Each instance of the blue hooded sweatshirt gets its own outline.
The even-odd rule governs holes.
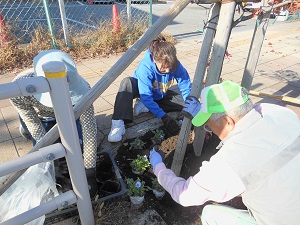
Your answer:
[[[157,68],[154,62],[149,50],[147,50],[143,58],[134,73],[133,77],[138,79],[138,86],[140,97],[145,106],[159,119],[166,114],[159,106],[154,100],[161,100],[165,96],[168,89],[174,84],[175,79],[184,100],[189,96],[191,89],[191,84],[189,75],[186,69],[182,65],[179,61],[176,71],[171,71],[168,73],[161,73]]]

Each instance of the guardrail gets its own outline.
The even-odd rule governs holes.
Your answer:
[[[46,78],[42,77],[37,78],[23,79],[10,83],[0,85],[0,100],[20,96],[26,96],[46,92],[50,92],[50,94],[62,143],[48,146],[39,149],[39,151],[28,154],[17,159],[11,160],[0,164],[0,177],[10,173],[24,169],[41,162],[49,162],[61,158],[65,156],[73,189],[62,194],[56,197],[52,200],[46,203],[31,209],[15,217],[2,222],[1,225],[7,225],[12,224],[17,225],[21,225],[31,221],[55,210],[65,208],[72,204],[77,203],[78,210],[82,225],[90,225],[95,224],[90,196],[84,166],[77,130],[72,129],[76,126],[66,75],[65,66],[62,62],[53,61],[44,64],[43,68]]]

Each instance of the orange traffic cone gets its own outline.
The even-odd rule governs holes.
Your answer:
[[[114,34],[115,34],[119,32],[121,27],[120,24],[120,20],[118,14],[118,9],[116,4],[113,4],[112,13],[112,25],[113,29],[112,29]]]
[[[258,14],[260,13],[259,9],[253,9],[252,12],[252,18],[257,18]]]
[[[0,46],[1,46],[7,42],[7,36],[6,31],[7,33],[6,21],[5,23],[4,18],[2,14],[0,12]]]

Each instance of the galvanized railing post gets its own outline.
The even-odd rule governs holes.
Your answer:
[[[53,27],[52,20],[49,10],[48,4],[48,0],[43,0],[43,3],[44,7],[47,20],[49,30],[51,35],[52,43],[54,49],[57,49],[57,46],[55,40],[55,35]]]
[[[48,79],[51,89],[50,94],[59,130],[61,141],[66,150],[66,159],[73,188],[73,189],[78,198],[77,203],[80,218],[83,225],[91,225],[95,224],[94,219],[91,201],[90,198],[83,160],[83,157],[81,151],[77,129],[75,122],[75,118],[72,106],[66,75],[65,66],[62,62],[55,61],[51,61],[46,63],[42,66],[45,73],[45,77]]]
[[[60,11],[62,23],[63,30],[65,42],[66,44],[66,46],[70,46],[69,39],[69,35],[67,22],[65,8],[64,1],[62,0],[58,0],[59,4]]]

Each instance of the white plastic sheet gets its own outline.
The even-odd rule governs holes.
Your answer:
[[[29,167],[25,173],[8,189],[0,197],[0,222],[2,222],[37,206],[48,201],[58,195],[58,193],[55,182],[55,177],[54,166],[53,162],[45,162]],[[28,225],[42,225],[45,219],[45,215],[26,224]]]

